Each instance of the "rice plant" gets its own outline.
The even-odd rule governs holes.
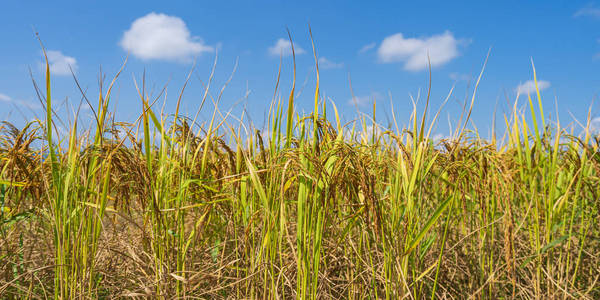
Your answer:
[[[0,127],[0,292],[3,298],[49,298],[62,299],[95,298],[310,299],[535,298],[596,299],[600,297],[600,200],[600,136],[591,130],[589,115],[580,133],[546,116],[539,92],[527,98],[527,111],[520,110],[516,99],[511,113],[504,115],[504,136],[483,139],[476,128],[468,127],[476,95],[474,91],[452,136],[438,141],[430,138],[440,112],[431,115],[429,94],[421,112],[415,102],[406,128],[400,127],[394,114],[393,123],[386,127],[376,122],[376,103],[370,116],[360,115],[352,122],[343,125],[335,103],[325,101],[320,90],[318,56],[313,44],[316,83],[313,110],[305,115],[296,110],[295,72],[287,101],[275,97],[270,106],[266,134],[256,129],[245,115],[234,116],[218,107],[223,93],[213,94],[209,78],[199,108],[211,111],[209,120],[180,114],[183,92],[191,76],[180,90],[175,114],[157,113],[156,104],[165,94],[149,95],[143,78],[134,82],[143,108],[137,119],[118,123],[109,109],[112,88],[122,72],[118,71],[105,92],[101,86],[91,128],[83,130],[74,115],[67,136],[56,128],[50,69],[46,63],[45,82],[39,93],[45,105],[45,119],[32,122],[20,129],[4,121]],[[533,79],[538,80],[532,63]]]

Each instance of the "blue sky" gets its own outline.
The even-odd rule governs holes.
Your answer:
[[[282,98],[290,91],[292,63],[286,29],[291,31],[297,53],[297,89],[303,89],[297,100],[298,110],[311,110],[314,85],[314,62],[308,29],[310,23],[320,62],[322,95],[334,101],[347,122],[357,117],[348,80],[350,76],[359,111],[370,112],[373,97],[378,101],[377,119],[385,126],[391,114],[391,100],[400,122],[405,123],[412,108],[410,96],[425,95],[428,81],[427,52],[430,57],[433,72],[432,107],[438,109],[454,83],[456,88],[443,112],[436,134],[448,134],[448,118],[452,122],[458,119],[464,97],[472,92],[473,78],[478,75],[489,49],[491,53],[476,99],[473,120],[484,136],[489,132],[494,109],[498,109],[498,128],[503,128],[500,116],[511,108],[519,84],[526,90],[532,75],[530,58],[534,60],[547,113],[555,115],[555,100],[563,123],[585,118],[588,109],[600,90],[600,3],[572,1],[409,1],[259,1],[23,1],[4,0],[0,4],[0,118],[20,125],[41,114],[29,73],[30,68],[37,82],[42,83],[41,52],[33,30],[38,31],[53,62],[53,95],[58,110],[67,118],[68,110],[59,105],[67,98],[75,107],[82,98],[69,71],[70,65],[92,103],[97,102],[99,67],[109,79],[116,72],[126,55],[130,53],[129,60],[115,90],[113,106],[119,120],[134,121],[142,110],[132,79],[140,80],[145,69],[147,86],[154,96],[168,83],[165,110],[172,113],[181,85],[196,58],[196,69],[184,96],[184,113],[194,115],[217,52],[218,58],[211,94],[216,97],[237,63],[237,69],[223,95],[220,107],[239,116],[245,107],[257,126],[261,127],[273,95],[280,55],[283,61],[281,83]],[[591,112],[600,127],[600,110],[595,103]],[[201,118],[208,118],[212,109],[208,105],[201,113]]]

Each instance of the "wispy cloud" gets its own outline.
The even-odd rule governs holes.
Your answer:
[[[442,34],[419,38],[405,38],[402,33],[399,33],[386,37],[382,42],[378,49],[378,56],[380,61],[384,63],[404,63],[404,69],[411,71],[418,71],[426,69],[430,61],[432,67],[440,66],[459,56],[459,46],[468,42],[463,39],[456,39],[451,32],[447,31]]]
[[[193,57],[205,52],[212,52],[214,48],[205,44],[198,36],[192,36],[186,24],[181,18],[164,14],[158,14],[153,12],[135,20],[127,31],[123,34],[120,45],[124,50],[130,52],[135,56],[144,60],[162,60],[184,62],[190,62]]]
[[[39,104],[26,101],[22,100],[15,99],[5,94],[0,93],[0,102],[4,102],[14,104],[19,106],[26,107],[32,109],[36,109],[41,108]]]
[[[367,105],[372,99],[371,100],[371,96],[354,96],[354,97],[348,100],[348,104],[354,105],[363,106]]]
[[[370,50],[375,48],[376,47],[376,43],[374,42],[363,46],[358,52],[359,53],[364,53]]]
[[[595,60],[600,60],[600,53],[596,53],[596,54],[592,56],[592,59]],[[599,40],[598,38],[597,43],[600,43],[600,39]]]
[[[530,94],[536,92],[535,82],[533,80],[529,80],[525,82],[520,84],[515,88],[515,92],[519,94]],[[539,91],[545,90],[551,86],[550,82],[543,80],[538,80],[537,82]]]
[[[374,92],[369,95],[367,95],[355,96],[347,101],[348,104],[353,105],[362,106],[366,106],[372,103],[375,98],[379,97],[380,93]]]
[[[293,55],[292,54],[292,43],[288,40],[281,38],[279,39],[278,39],[274,45],[268,48],[268,53],[273,56],[280,56],[280,55],[284,57]],[[294,52],[297,55],[304,54],[305,50],[303,49],[295,43],[293,44]]]
[[[474,77],[470,76],[472,75],[455,72],[453,72],[449,74],[449,78],[454,81],[469,81]]]
[[[600,134],[600,117],[597,117],[591,120],[590,128],[592,132],[596,134]]]
[[[78,69],[77,60],[73,57],[65,55],[60,51],[54,50],[47,50],[46,53],[48,60],[49,65],[51,74],[59,76],[66,76],[71,75],[71,69],[75,73]],[[40,64],[45,68],[45,62]]]
[[[574,17],[589,17],[600,18],[600,8],[596,7],[592,4],[588,4],[588,5],[582,8],[575,12]]]
[[[344,64],[342,63],[334,62],[324,57],[320,57],[318,61],[319,62],[319,66],[323,68],[324,69],[331,69],[342,68]]]
[[[9,102],[13,99],[12,98],[4,94],[1,94],[0,92],[0,101],[5,102]]]

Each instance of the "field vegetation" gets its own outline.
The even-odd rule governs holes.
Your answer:
[[[138,119],[119,123],[109,109],[114,85],[121,71],[101,89],[97,99],[85,99],[95,117],[91,124],[79,124],[74,115],[67,131],[58,130],[53,106],[51,74],[47,65],[45,82],[35,86],[45,109],[46,117],[18,128],[4,121],[0,129],[0,298],[78,299],[83,298],[298,299],[485,299],[508,298],[533,299],[600,299],[600,136],[592,131],[589,118],[570,127],[546,116],[540,94],[527,95],[523,104],[515,102],[512,111],[498,119],[505,129],[484,140],[469,120],[477,97],[475,92],[465,101],[463,112],[451,136],[434,140],[432,136],[440,111],[429,106],[429,96],[414,104],[407,127],[395,119],[384,127],[376,121],[376,103],[370,115],[358,115],[352,123],[341,123],[336,104],[322,99],[317,62],[313,111],[302,115],[295,107],[295,88],[285,92],[290,97],[273,99],[268,108],[268,130],[257,131],[244,115],[234,116],[219,108],[220,94],[213,94],[208,83],[202,97],[202,109],[212,112],[207,120],[180,114],[181,95],[174,114],[160,112],[161,97],[149,95],[143,81],[135,82],[143,108]]]

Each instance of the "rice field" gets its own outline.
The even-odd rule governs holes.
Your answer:
[[[136,120],[117,121],[109,109],[113,84],[120,79],[118,72],[99,94],[87,101],[95,117],[91,125],[72,121],[66,133],[57,129],[50,69],[46,64],[45,82],[35,85],[45,108],[45,117],[18,128],[5,121],[0,126],[0,294],[3,299],[175,298],[210,299],[600,299],[600,136],[590,128],[590,116],[573,127],[547,117],[539,92],[529,96],[508,114],[498,117],[504,129],[485,139],[469,123],[476,92],[467,101],[452,136],[442,139],[431,138],[441,108],[431,107],[428,95],[421,110],[414,106],[409,120],[395,120],[386,127],[375,121],[376,104],[371,115],[357,115],[353,123],[341,123],[335,103],[322,99],[317,62],[313,110],[307,114],[295,109],[295,78],[285,79],[293,83],[289,98],[272,100],[268,109],[268,131],[260,132],[243,116],[232,117],[219,106],[219,96],[204,92],[201,109],[211,112],[208,120],[180,114],[181,95],[174,114],[160,113],[160,99],[149,95],[142,82],[135,83],[143,109]]]

